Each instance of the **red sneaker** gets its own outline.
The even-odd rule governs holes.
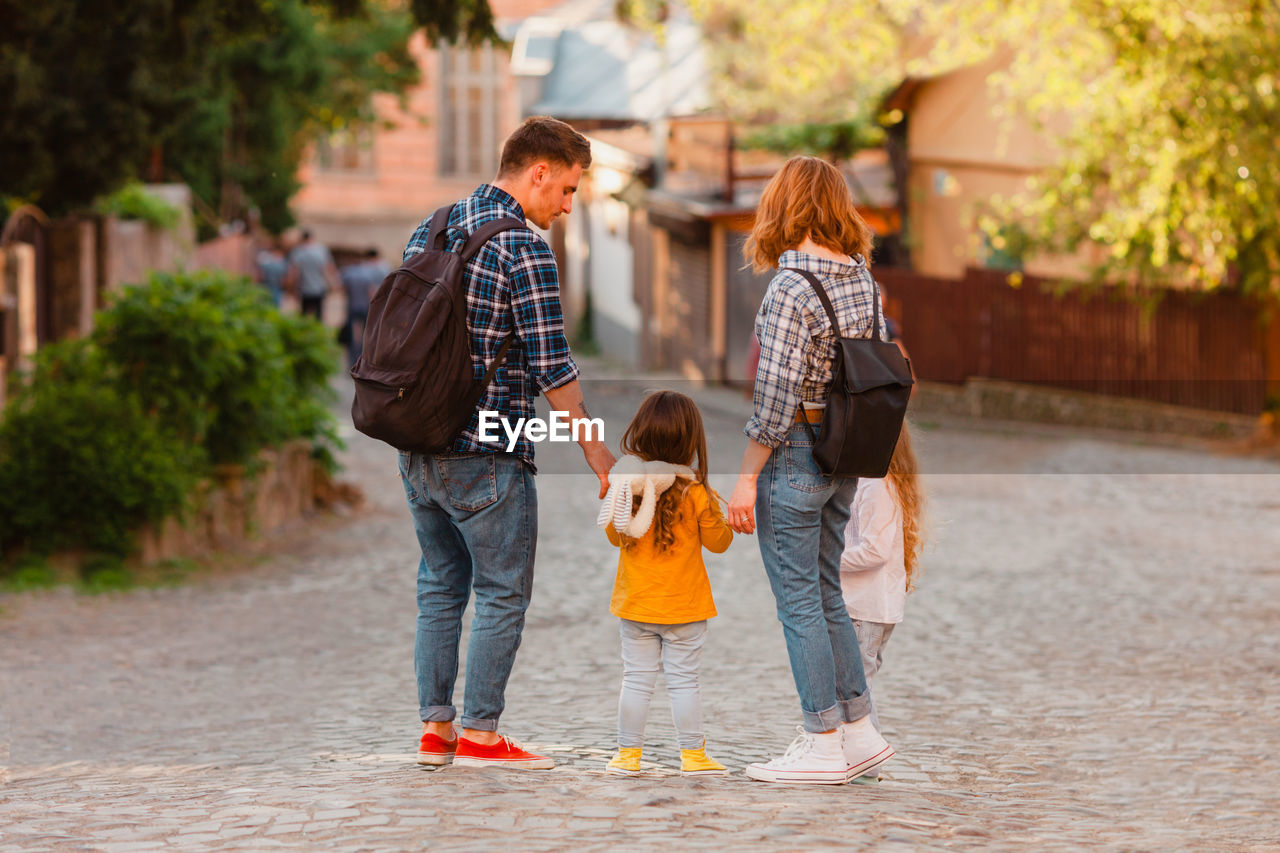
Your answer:
[[[432,733],[424,733],[421,738],[418,753],[417,763],[421,765],[430,765],[439,766],[451,763],[458,745],[458,738],[448,741]]]
[[[504,767],[518,769],[552,769],[555,765],[552,759],[525,751],[521,744],[511,738],[503,737],[494,745],[482,745],[469,740],[464,737],[459,737],[454,762],[455,766],[495,767]]]

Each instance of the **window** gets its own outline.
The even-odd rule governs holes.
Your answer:
[[[316,151],[316,162],[319,169],[326,172],[343,173],[372,174],[374,170],[373,147],[373,133],[370,127],[358,127],[336,131],[318,141]]]
[[[499,66],[498,55],[491,44],[475,48],[453,47],[442,43],[439,47],[441,75],[441,110],[439,118],[440,143],[439,152],[440,175],[448,176],[491,178],[496,171],[500,152],[499,117],[503,79]]]

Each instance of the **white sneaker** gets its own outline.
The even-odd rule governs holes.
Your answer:
[[[895,754],[893,749],[873,726],[869,716],[853,722],[840,725],[839,730],[843,755],[847,765],[847,778],[851,780],[855,777],[871,774],[878,776],[876,769]]]
[[[845,784],[848,780],[848,767],[841,749],[841,739],[838,731],[825,734],[807,732],[802,727],[798,727],[799,734],[782,756],[763,763],[752,763],[745,768],[745,774],[750,778],[760,781],[797,784]]]

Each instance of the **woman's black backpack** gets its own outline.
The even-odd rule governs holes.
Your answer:
[[[881,341],[880,295],[878,285],[873,281],[874,325],[870,339],[847,338],[843,336],[832,304],[818,277],[808,271],[792,269],[808,280],[821,301],[837,337],[837,349],[820,434],[814,439],[813,456],[823,473],[832,476],[885,477],[902,427],[913,383],[909,362],[895,343]],[[812,437],[812,427],[805,421]]]
[[[405,451],[437,453],[449,450],[472,416],[479,401],[510,347],[514,335],[507,336],[481,381],[474,381],[467,318],[466,264],[490,238],[502,231],[525,226],[521,221],[508,218],[487,222],[469,236],[460,254],[446,251],[445,231],[453,205],[447,205],[432,215],[426,250],[409,258],[402,266],[388,275],[372,298],[363,337],[363,353],[350,372],[356,386],[351,416],[358,431]]]

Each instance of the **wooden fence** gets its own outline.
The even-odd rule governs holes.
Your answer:
[[[36,278],[35,267],[36,255],[33,247],[26,243],[7,247],[0,245],[0,409],[6,403],[8,388],[8,376],[15,371],[26,366],[36,350],[38,343],[36,323]]]
[[[1136,300],[1115,287],[1077,288],[1058,296],[1050,282],[1026,277],[1014,287],[1004,271],[969,270],[961,280],[932,278],[897,269],[877,268],[874,273],[885,289],[887,310],[901,319],[904,339],[920,379],[958,383],[975,376],[1136,398],[1218,411],[1258,415],[1280,388],[1280,313],[1275,306],[1231,292],[1198,293],[1166,290],[1156,299]]]

